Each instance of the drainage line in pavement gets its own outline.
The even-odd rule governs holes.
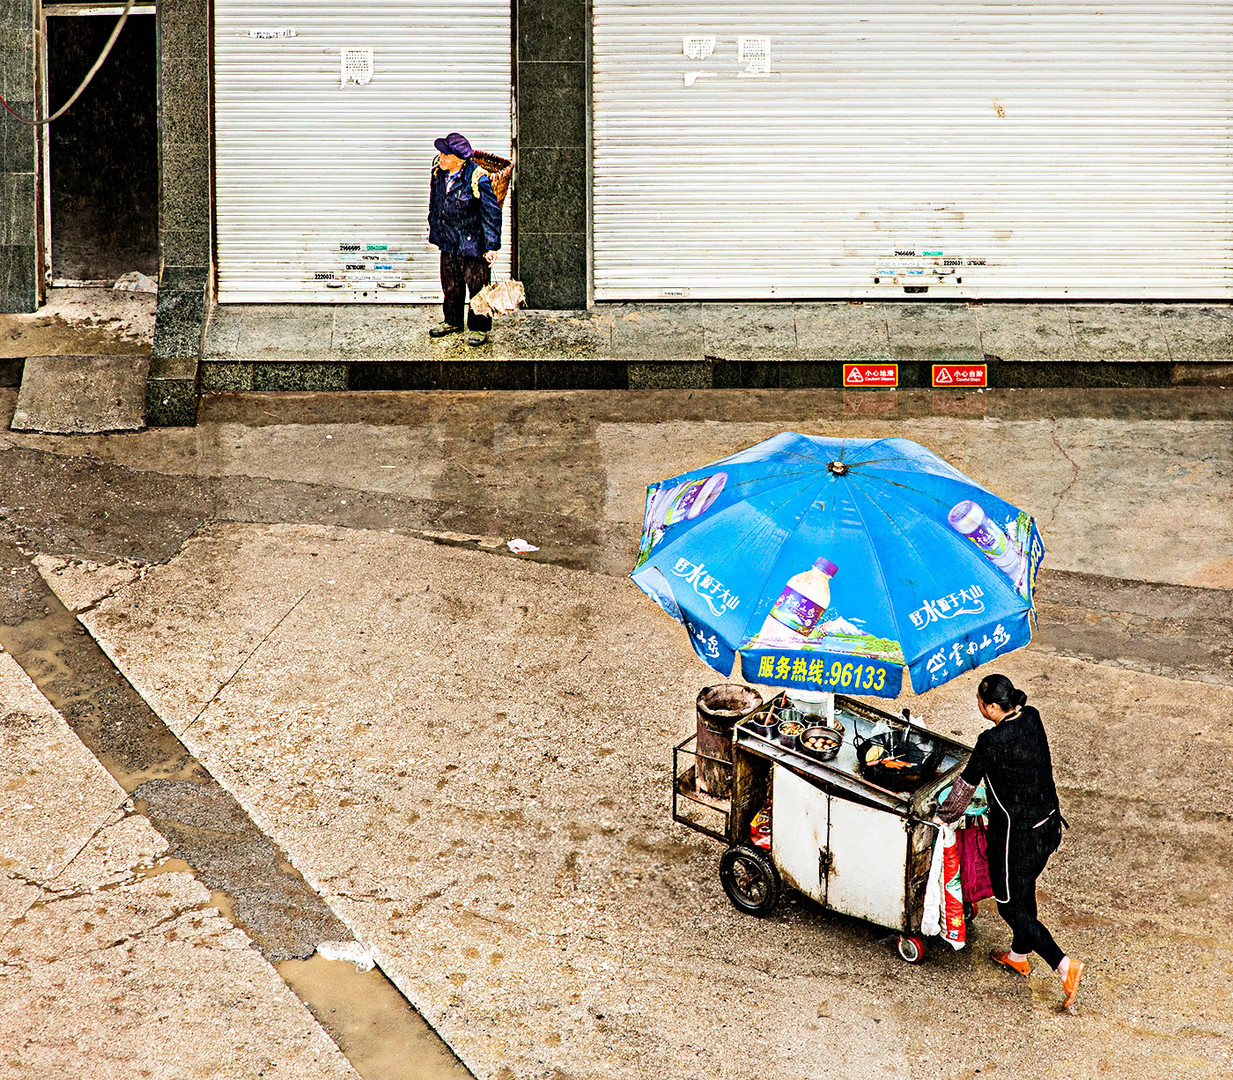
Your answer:
[[[71,612],[66,609],[10,536],[0,540],[0,642],[79,737],[169,843],[169,857],[183,860],[202,884],[221,897],[239,925],[366,1080],[461,1080],[471,1074],[379,968],[360,974],[351,963],[314,956],[319,941],[353,941],[353,935],[247,813],[167,727]]]

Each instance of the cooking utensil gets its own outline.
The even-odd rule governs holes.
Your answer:
[[[792,717],[787,719],[781,718],[778,727],[778,739],[781,745],[790,749],[797,749],[799,736],[805,729],[804,723],[797,717],[801,715],[793,710],[785,710],[785,714],[792,713]]]
[[[798,737],[798,748],[801,753],[819,760],[832,760],[838,753],[843,741],[843,733],[825,725],[815,724],[805,728]],[[811,742],[821,743],[817,746],[810,746]]]
[[[944,755],[944,748],[941,743],[930,739],[915,731],[891,725],[890,730],[864,739],[858,734],[854,735],[858,767],[864,777],[873,783],[890,790],[911,790],[934,776]],[[866,753],[871,746],[881,746],[885,752],[884,756],[873,762],[866,763]]]

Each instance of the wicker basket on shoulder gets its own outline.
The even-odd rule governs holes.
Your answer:
[[[509,160],[489,152],[475,150],[472,155],[473,160],[489,175],[498,204],[503,207],[504,202],[513,171],[513,163]]]

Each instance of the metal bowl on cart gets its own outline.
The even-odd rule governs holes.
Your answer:
[[[804,729],[797,738],[800,751],[810,757],[820,760],[833,760],[838,754],[843,742],[843,731],[823,724],[815,724]]]

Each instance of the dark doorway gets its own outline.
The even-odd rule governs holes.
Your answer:
[[[68,112],[49,126],[49,185],[53,281],[113,281],[130,270],[156,276],[158,268],[158,147],[156,93],[156,21],[154,15],[131,15],[105,63],[84,93]],[[73,93],[102,50],[116,23],[116,15],[55,15],[47,5],[49,109],[58,109]]]

